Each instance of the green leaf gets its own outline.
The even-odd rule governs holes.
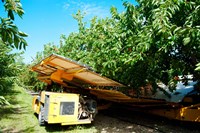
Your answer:
[[[29,36],[25,33],[21,31],[19,31],[19,35],[23,37],[27,37]]]
[[[195,67],[195,71],[200,71],[200,66],[196,68]]]
[[[15,45],[19,44],[20,41],[18,36],[16,35],[14,35],[14,44],[17,44]]]
[[[180,31],[181,27],[178,27],[173,30],[172,28],[173,35],[174,34],[175,34]]]
[[[2,96],[0,96],[0,105],[10,105],[10,103]]]
[[[190,37],[187,37],[183,39],[183,44],[185,45],[189,44],[191,40]]]
[[[14,15],[12,10],[8,10],[8,17],[10,17],[13,21],[14,19]]]
[[[199,63],[195,66],[197,66],[195,69],[195,71],[200,71],[200,63]]]

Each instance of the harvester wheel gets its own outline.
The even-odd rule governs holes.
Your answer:
[[[40,126],[44,126],[45,125],[44,114],[44,108],[41,104],[40,109],[40,111],[38,116],[39,124]]]

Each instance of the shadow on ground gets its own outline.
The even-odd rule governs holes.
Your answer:
[[[67,126],[69,125],[63,126],[62,126],[59,124],[47,124],[49,125],[45,125],[45,128],[47,132],[63,132],[77,130],[88,130],[92,128],[94,126],[90,124],[91,125],[73,125]]]
[[[168,132],[175,133],[199,133],[200,129],[200,123],[190,122],[186,122],[175,120],[173,120],[158,116],[137,111],[132,111],[124,109],[110,108],[111,109],[101,112],[105,115],[119,119],[119,120],[129,122],[133,124],[139,125],[143,127],[147,127],[159,132],[166,133],[170,133]]]

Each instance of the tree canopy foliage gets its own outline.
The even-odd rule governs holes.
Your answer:
[[[20,0],[2,0],[2,1],[4,4],[5,10],[7,13],[7,18],[4,18],[0,17],[1,22],[0,23],[0,40],[8,46],[11,46],[12,48],[23,49],[21,48],[25,49],[27,45],[27,43],[25,39],[23,38],[28,36],[27,34],[19,30],[17,26],[14,23],[15,15],[13,14],[17,14],[20,17],[22,17],[24,13],[23,9],[22,8],[22,4],[21,6]]]
[[[1,63],[0,68],[0,94],[6,92],[11,88],[13,84],[16,79],[15,79],[17,75],[18,75],[20,71],[19,66],[19,64],[17,64],[15,59],[17,58],[15,57],[20,55],[18,54],[14,54],[16,53],[11,54],[9,53],[12,49],[7,47],[4,43],[0,43],[0,65]]]
[[[55,52],[59,54],[87,64],[103,75],[119,81],[124,84],[136,88],[143,86],[148,83],[155,85],[160,81],[169,84],[173,81],[175,76],[182,75],[193,74],[196,79],[200,78],[200,71],[195,71],[196,65],[200,60],[200,1],[198,0],[148,0],[150,1],[142,0],[138,0],[138,5],[134,5],[128,2],[124,2],[125,11],[120,14],[114,6],[110,10],[112,17],[102,18],[95,17],[91,19],[89,27],[83,20],[84,16],[79,10],[73,17],[77,20],[79,28],[78,32],[71,33],[69,36],[61,35],[60,47],[48,45],[49,49],[44,50],[42,55],[45,56],[50,53]]]
[[[116,8],[112,7],[111,10],[112,18],[98,19],[96,17],[92,19],[89,28],[86,27],[83,21],[83,16],[79,11],[74,18],[77,19],[79,27],[79,32],[70,34],[68,37],[62,36],[64,43],[63,47],[61,47],[61,53],[81,61],[90,65],[104,75],[110,77],[130,86],[138,87],[143,85],[148,82],[153,84],[159,81],[161,81],[167,84],[173,79],[173,77],[178,75],[193,74],[199,79],[199,72],[194,71],[196,65],[200,60],[200,16],[199,18],[200,10],[200,1],[170,0],[161,1],[159,0],[151,0],[149,1],[139,0],[137,6],[135,6],[130,3],[125,2],[124,5],[126,10],[122,13],[118,13]]]
[[[24,38],[24,37],[28,36],[26,34],[18,30],[17,26],[14,23],[14,14],[18,14],[21,18],[24,12],[20,3],[20,0],[2,0],[3,3],[8,16],[7,17],[7,18],[0,17],[0,65],[0,95],[3,95],[11,89],[13,85],[17,80],[17,78],[16,78],[20,73],[22,69],[22,65],[23,65],[22,61],[17,60],[17,58],[20,58],[21,53],[17,53],[11,52],[14,48],[19,49],[24,48],[28,45]],[[0,104],[3,104],[5,99],[1,96],[0,97]]]

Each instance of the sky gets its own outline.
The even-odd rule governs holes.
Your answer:
[[[118,10],[118,12],[124,12],[123,0],[97,0],[99,1],[91,0],[21,0],[22,6],[25,12],[22,18],[16,16],[14,23],[18,26],[19,30],[24,32],[28,34],[28,37],[25,38],[28,44],[25,51],[23,55],[25,63],[31,63],[35,57],[37,52],[43,50],[43,46],[48,43],[52,43],[59,46],[60,35],[62,34],[68,36],[70,33],[78,31],[78,26],[76,20],[72,16],[72,14],[76,14],[78,10],[80,10],[85,13],[84,21],[88,22],[95,16],[101,18],[110,17],[110,7],[115,6]],[[3,6],[0,6],[0,16],[5,17],[6,15]],[[135,5],[136,5],[135,0],[125,0],[127,1]],[[19,49],[15,51],[20,52]]]

